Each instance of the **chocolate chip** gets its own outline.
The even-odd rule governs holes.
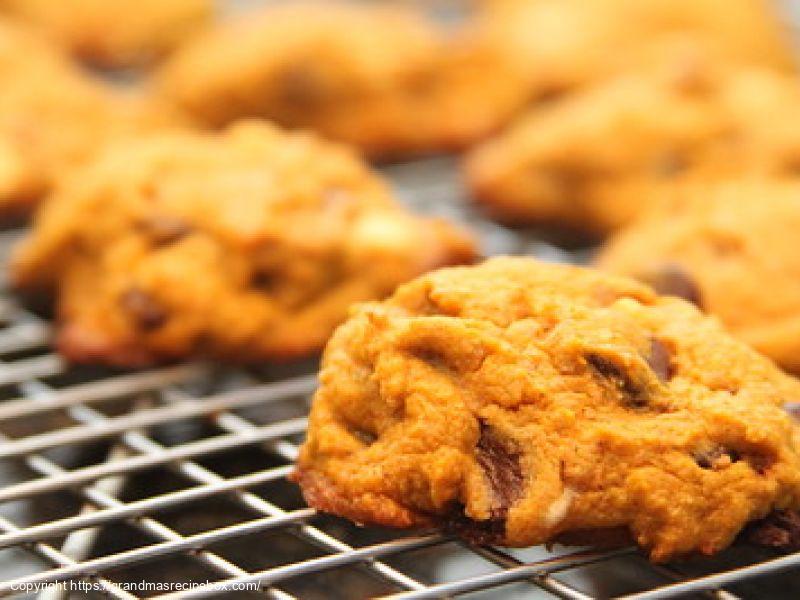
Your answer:
[[[465,515],[463,505],[455,502],[452,508],[444,519],[442,525],[445,530],[477,545],[487,545],[502,544],[505,537],[505,519],[493,519],[478,521],[471,519]]]
[[[711,449],[697,453],[694,457],[695,462],[702,468],[708,470],[719,470],[739,461],[741,457],[737,451],[730,449],[726,449],[718,446]]]
[[[281,101],[291,108],[301,108],[305,109],[314,108],[320,105],[328,99],[329,91],[323,78],[310,64],[298,63],[290,66],[280,74],[277,84],[274,89],[279,90]]]
[[[702,308],[702,299],[699,287],[695,281],[681,266],[674,263],[666,263],[651,271],[640,274],[638,278],[650,285],[658,294],[675,296],[688,301]]]
[[[754,523],[748,527],[746,538],[750,543],[774,549],[783,552],[795,552],[800,550],[800,513],[796,511],[776,510],[762,520]]]
[[[192,229],[190,225],[183,220],[175,217],[162,215],[152,217],[139,223],[139,227],[150,239],[155,246],[165,246],[176,242],[191,233]]]
[[[522,470],[520,454],[509,441],[503,439],[488,425],[481,421],[480,428],[480,435],[476,449],[476,458],[485,475],[490,487],[492,496],[491,509],[492,519],[504,519],[510,507],[522,495],[524,478]]]
[[[370,432],[359,429],[354,429],[350,432],[352,432],[353,436],[366,446],[370,446],[376,441],[377,437],[376,435]]]
[[[743,453],[731,448],[727,448],[720,446],[697,452],[693,457],[698,466],[707,470],[722,470],[736,463],[743,461],[754,471],[760,475],[764,475],[769,470],[773,463],[773,459],[767,456],[754,453]]]
[[[167,320],[168,314],[164,307],[150,294],[138,288],[132,288],[123,293],[120,299],[120,306],[131,315],[135,321],[136,325],[143,331],[151,331],[160,328]]]
[[[650,353],[647,359],[647,363],[660,380],[664,382],[668,381],[674,376],[674,371],[671,359],[671,355],[669,350],[663,342],[656,338],[651,338],[651,344]]]
[[[622,393],[626,398],[631,406],[635,408],[642,408],[648,405],[648,397],[647,392],[634,382],[625,369],[608,358],[604,356],[596,354],[590,354],[585,357],[588,364],[602,377],[612,383],[614,387]]]
[[[800,421],[800,403],[796,402],[786,404],[785,408],[790,415],[796,420]]]
[[[249,283],[251,287],[264,292],[273,292],[278,280],[277,274],[273,271],[268,270],[256,269],[251,275]]]

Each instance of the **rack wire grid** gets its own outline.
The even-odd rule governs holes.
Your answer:
[[[716,559],[654,567],[632,548],[611,550],[534,548],[519,551],[473,546],[438,533],[410,534],[355,526],[305,507],[295,486],[286,481],[303,435],[310,396],[315,388],[314,363],[246,370],[223,369],[209,364],[189,364],[136,372],[70,367],[48,349],[49,325],[3,289],[0,304],[0,596],[35,596],[48,599],[86,597],[191,599],[208,597],[335,598],[362,598],[389,595],[410,600],[468,594],[484,598],[565,598],[575,600],[616,597],[649,600],[697,594],[722,600],[800,597],[800,554],[779,557],[741,544]],[[417,209],[468,222],[479,232],[489,253],[535,254],[550,260],[581,261],[581,255],[559,250],[527,234],[511,233],[480,219],[464,204],[455,166],[451,159],[434,159],[387,168],[401,195]],[[4,259],[19,230],[0,234],[0,258]]]

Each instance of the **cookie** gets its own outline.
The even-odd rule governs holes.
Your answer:
[[[158,104],[114,89],[93,79],[74,65],[54,48],[27,29],[0,17],[0,79],[3,83],[0,95],[0,217],[6,218],[27,213],[48,191],[57,179],[91,157],[99,148],[113,140],[166,127],[179,126],[180,121],[173,112]]]
[[[658,296],[652,289],[633,280],[574,266],[541,263],[529,258],[496,258],[474,267],[442,269],[405,284],[386,302],[361,305],[332,337],[326,349],[307,434],[294,475],[310,505],[363,523],[399,527],[441,527],[478,543],[524,546],[549,542],[609,543],[632,537],[656,562],[691,553],[712,554],[727,546],[748,522],[800,504],[800,437],[793,439],[794,425],[780,405],[798,396],[798,383],[682,299]]]
[[[579,88],[633,68],[640,68],[655,44],[659,45],[663,38],[676,35],[687,36],[707,46],[726,59],[737,64],[756,65],[792,72],[796,67],[788,30],[781,21],[773,3],[767,0],[483,0],[474,21],[492,46],[503,51],[525,72],[533,95],[545,95]]]
[[[139,0],[135,2],[116,2],[105,0],[0,0],[0,10],[31,23],[79,58],[103,67],[127,67],[145,64],[164,55],[202,27],[211,19],[212,0]]]
[[[797,316],[800,306],[800,259],[794,247],[795,232],[800,225],[800,183],[760,178],[719,182],[687,182],[670,192],[660,205],[636,223],[612,237],[597,258],[597,265],[607,271],[641,278],[663,292],[687,297],[708,312],[718,317],[731,332],[789,370],[800,373],[800,323]]]
[[[395,7],[361,6],[338,2],[301,2],[270,6],[203,34],[176,53],[157,77],[159,91],[198,120],[215,127],[241,117],[263,117],[289,127],[312,128],[330,138],[354,144],[371,156],[390,157],[455,149],[492,133],[525,103],[525,87],[494,51],[467,33],[449,35],[413,11]]]
[[[800,552],[800,511],[776,511],[765,519],[754,524],[747,530],[745,539],[753,544],[782,552]]]
[[[55,292],[58,349],[70,360],[132,367],[195,356],[245,362],[293,358],[318,351],[336,325],[345,318],[350,303],[387,296],[400,283],[434,267],[471,261],[476,253],[470,236],[444,222],[413,217],[396,204],[386,184],[348,150],[305,133],[289,134],[265,123],[240,124],[219,134],[181,133],[155,135],[118,145],[59,187],[37,216],[32,232],[15,254],[10,276],[20,290]]]
[[[795,108],[800,102],[800,87],[795,78],[761,69],[730,68],[690,52],[660,65],[656,70],[619,77],[553,105],[535,109],[505,133],[470,152],[464,169],[473,196],[496,218],[509,223],[552,226],[576,232],[587,238],[600,238],[636,219],[656,190],[694,172],[734,174],[746,171],[775,174],[796,173],[800,151],[800,123]]]

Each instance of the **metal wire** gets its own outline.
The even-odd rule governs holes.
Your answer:
[[[56,493],[74,492],[93,506],[94,510],[24,527],[0,519],[0,548],[24,548],[49,562],[53,568],[0,581],[0,597],[27,587],[92,577],[110,597],[132,599],[132,595],[101,574],[178,555],[190,556],[231,584],[257,583],[273,597],[288,598],[292,596],[275,587],[286,580],[355,565],[404,590],[396,598],[434,598],[491,588],[513,582],[525,581],[564,599],[591,600],[593,596],[557,578],[562,571],[633,554],[633,550],[588,551],[523,562],[495,548],[469,548],[473,552],[498,566],[501,570],[443,583],[424,584],[380,560],[451,541],[442,535],[412,536],[354,548],[311,524],[317,513],[307,507],[287,511],[247,490],[285,478],[298,448],[289,438],[304,431],[305,418],[293,417],[259,425],[231,411],[265,406],[310,394],[315,384],[314,376],[297,377],[274,383],[253,385],[196,399],[177,387],[208,375],[208,366],[193,365],[108,377],[55,390],[31,374],[44,372],[29,365],[51,365],[58,376],[68,372],[57,358],[45,353],[39,361],[26,357],[23,369],[15,363],[0,365],[0,378],[24,391],[22,396],[0,404],[0,425],[65,411],[76,422],[74,426],[3,441],[0,458],[23,462],[42,477],[10,484],[0,490],[0,504]],[[251,573],[207,549],[213,544],[279,530],[288,531],[322,548],[328,554]],[[112,554],[75,561],[46,543],[49,539],[125,521],[136,525],[159,541]],[[800,567],[800,556],[792,555],[684,582],[675,572],[659,569],[674,581],[659,588],[625,596],[628,600],[661,599],[710,589],[719,600],[733,600],[736,596],[717,588],[754,577]],[[192,535],[182,535],[156,520],[156,513],[189,507],[202,500],[222,496],[232,498],[257,516]],[[95,486],[97,481],[167,466],[194,482],[193,486],[123,503]],[[286,464],[225,478],[196,463],[197,459],[248,447],[287,460]],[[112,437],[129,450],[101,463],[67,470],[40,454],[48,449],[84,446]],[[220,434],[165,448],[145,433],[153,427],[170,427],[197,418],[214,423]],[[36,325],[34,316],[17,309],[17,318],[25,320],[0,332],[0,346],[6,353],[34,349],[47,340],[36,336],[47,332],[45,324]],[[147,392],[160,392],[164,403],[109,417],[94,408],[121,398]],[[203,598],[225,594],[224,588],[211,584],[162,595],[171,599]]]
[[[39,560],[0,579],[0,597],[52,583],[86,580],[97,584],[105,596],[127,600],[141,597],[124,588],[119,573],[134,567],[155,582],[171,574],[165,561],[181,556],[215,583],[166,593],[160,598],[181,599],[226,596],[233,585],[256,583],[259,593],[282,600],[292,599],[293,583],[332,573],[356,571],[395,598],[435,598],[492,589],[512,582],[570,600],[593,600],[599,596],[590,585],[580,585],[567,577],[591,566],[604,569],[614,561],[639,562],[660,584],[616,595],[628,600],[663,599],[701,592],[718,600],[736,600],[741,597],[724,588],[757,577],[774,578],[778,572],[800,568],[800,555],[792,555],[708,573],[689,580],[673,569],[649,566],[631,549],[546,553],[526,559],[496,548],[471,546],[436,533],[391,536],[377,540],[332,527],[312,509],[299,505],[285,506],[283,492],[277,492],[298,452],[297,441],[307,423],[300,409],[282,413],[284,405],[302,406],[317,384],[314,375],[294,376],[266,383],[251,374],[217,372],[210,365],[194,364],[134,373],[78,373],[48,350],[49,325],[0,292],[0,359],[0,387],[8,398],[0,402],[0,467],[8,465],[24,472],[4,479],[0,488],[0,509],[23,505],[16,517],[34,514],[40,500],[69,497],[78,500],[77,507],[37,521],[0,517],[0,550],[13,548]],[[237,508],[235,519],[214,519],[188,534],[166,524],[170,515],[189,514],[199,503],[224,500]],[[411,569],[404,559],[422,551],[433,568],[452,551],[486,565],[480,572],[465,569],[446,577],[437,570]],[[103,534],[122,524],[136,529],[145,536],[131,547],[102,552]],[[270,567],[253,569],[222,550],[226,543],[252,543],[253,553],[270,554]],[[208,466],[209,461],[243,454],[263,458],[240,472],[224,475]],[[265,544],[266,535],[286,535],[311,549],[302,559],[286,560],[283,549]],[[562,261],[563,253],[537,243],[513,251],[540,252]],[[168,472],[178,489],[147,487]],[[62,465],[64,452],[95,458]],[[396,167],[398,177],[418,177],[409,166]],[[350,589],[334,590],[322,587],[343,597],[358,597]],[[0,255],[5,254],[4,244],[16,234],[0,234]],[[448,189],[430,188],[442,195]]]

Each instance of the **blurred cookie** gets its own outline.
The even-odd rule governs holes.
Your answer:
[[[800,226],[800,183],[755,179],[713,183],[687,183],[673,191],[663,205],[611,239],[597,259],[598,266],[612,272],[634,276],[647,281],[665,293],[688,296],[705,310],[717,316],[730,331],[789,370],[800,372],[800,259],[795,249],[796,232]]]
[[[36,26],[58,43],[80,58],[95,64],[108,67],[124,67],[144,64],[162,56],[210,21],[213,4],[212,0],[138,0],[134,2],[116,2],[109,0],[0,0],[0,10],[23,19]]]
[[[520,546],[554,542],[610,544],[632,537],[656,562],[691,553],[712,554],[727,546],[746,524],[774,510],[800,506],[800,457],[792,421],[781,405],[800,393],[797,382],[682,300],[660,296],[635,281],[577,267],[545,264],[526,258],[499,258],[475,267],[440,270],[399,288],[388,301],[363,305],[337,330],[327,347],[308,432],[294,476],[311,506],[365,523],[397,527],[438,525],[476,542]]]
[[[788,31],[781,22],[774,3],[767,0],[482,0],[475,22],[490,43],[502,50],[526,73],[534,93],[545,94],[576,88],[643,65],[654,44],[658,46],[663,38],[676,35],[689,37],[730,61],[742,64],[761,65],[792,72],[796,67]]]
[[[466,174],[473,196],[494,216],[509,223],[557,226],[597,238],[635,219],[647,205],[655,189],[689,173],[700,171],[731,174],[747,171],[781,174],[797,172],[800,159],[800,122],[796,108],[800,103],[800,85],[795,78],[766,70],[726,68],[689,54],[649,72],[635,73],[615,79],[545,108],[535,109],[501,136],[474,149],[466,161]]]
[[[444,222],[413,217],[395,204],[385,184],[345,148],[324,142],[309,134],[288,134],[266,124],[242,124],[219,134],[183,133],[156,135],[116,146],[59,189],[38,215],[32,233],[16,253],[11,276],[18,288],[55,291],[58,323],[57,345],[64,356],[75,361],[134,366],[197,355],[242,362],[292,358],[319,350],[335,326],[345,318],[350,303],[387,296],[401,282],[441,265],[469,262],[476,254],[470,237]]]
[[[0,80],[2,84],[0,95],[0,214],[3,218],[27,213],[50,188],[55,180],[89,158],[101,147],[110,141],[142,132],[178,124],[175,115],[155,103],[117,91],[82,72],[55,49],[23,27],[0,17]]]
[[[162,70],[158,82],[162,93],[201,121],[216,127],[240,117],[263,117],[290,127],[312,128],[329,137],[354,144],[370,155],[384,157],[457,149],[494,131],[524,104],[526,91],[495,52],[466,34],[449,36],[417,14],[397,7],[361,6],[338,2],[303,2],[268,7],[208,32],[178,51]]]

